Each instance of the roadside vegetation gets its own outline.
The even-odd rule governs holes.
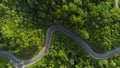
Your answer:
[[[0,3],[0,51],[5,50],[3,51],[7,51],[12,54],[21,59],[29,59],[33,57],[38,54],[38,53],[44,46],[46,34],[47,29],[51,26],[56,25],[60,25],[68,29],[72,32],[86,41],[87,41],[90,46],[95,52],[100,53],[104,53],[113,49],[120,47],[120,9],[115,7],[115,1],[113,0],[14,0],[16,1],[10,0],[1,0]],[[34,64],[27,68],[120,68],[120,55],[119,53],[107,59],[103,60],[97,60],[91,57],[82,46],[66,35],[63,33],[58,31],[57,30],[52,37],[51,45],[50,48],[43,58],[38,62]],[[9,60],[4,57],[0,57],[0,68],[13,68],[13,67]]]

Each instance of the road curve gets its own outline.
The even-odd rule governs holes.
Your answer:
[[[46,40],[45,44],[43,48],[39,53],[37,53],[39,54],[34,57],[30,59],[26,60],[21,60],[17,58],[13,55],[8,53],[9,52],[4,51],[0,51],[0,56],[4,56],[8,58],[16,68],[23,68],[31,65],[37,62],[38,61],[39,61],[49,48],[50,46],[51,39],[52,35],[55,31],[60,31],[64,33],[79,43],[85,48],[90,55],[91,56],[96,59],[104,59],[110,57],[110,56],[119,52],[120,52],[120,47],[117,48],[103,54],[99,54],[93,51],[89,45],[86,43],[88,42],[86,42],[79,37],[74,34],[68,30],[63,27],[58,25],[53,25],[55,26],[51,26],[47,31],[46,36]]]

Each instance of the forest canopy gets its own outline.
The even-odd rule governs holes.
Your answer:
[[[100,53],[104,53],[120,46],[119,44],[120,42],[120,9],[115,7],[115,0],[22,0],[14,0],[16,1],[10,0],[1,0],[0,3],[0,51],[5,50],[21,59],[27,59],[35,56],[43,47],[45,42],[46,32],[49,27],[55,25],[59,25],[63,26],[68,29],[72,32],[86,41],[95,52]],[[50,48],[43,58],[38,62],[29,67],[30,68],[46,68],[44,67],[53,68],[112,68],[119,68],[120,66],[120,54],[117,54],[107,59],[103,60],[94,60],[96,59],[90,57],[89,55],[80,44],[79,44],[64,34],[60,32],[55,32],[55,34],[53,35]],[[8,60],[6,58],[0,57],[0,67],[3,68],[11,68],[12,66]],[[117,4],[120,5],[120,2]]]

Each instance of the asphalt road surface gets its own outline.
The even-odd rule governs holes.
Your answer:
[[[34,57],[30,59],[26,60],[21,60],[17,58],[13,55],[8,53],[9,52],[4,51],[0,51],[0,56],[3,56],[9,58],[7,59],[11,59],[10,60],[14,67],[15,65],[15,68],[24,68],[33,64],[40,60],[44,54],[45,54],[48,49],[49,49],[52,35],[55,31],[60,31],[64,33],[79,43],[86,49],[89,54],[90,55],[92,55],[90,56],[96,59],[104,59],[110,57],[110,56],[119,52],[120,52],[120,47],[119,47],[115,49],[110,51],[103,54],[99,54],[93,51],[87,43],[88,42],[86,42],[79,37],[74,34],[68,30],[61,26],[55,25],[53,26],[52,26],[47,30],[46,37],[46,41],[44,47],[39,53],[37,53],[39,54]]]

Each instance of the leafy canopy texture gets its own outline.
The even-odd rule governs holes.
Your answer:
[[[5,50],[18,57],[22,59],[26,59],[30,58],[34,56],[41,50],[44,45],[45,41],[45,35],[48,28],[53,25],[59,25],[63,26],[71,31],[88,42],[88,43],[93,50],[99,53],[103,53],[113,49],[119,47],[120,39],[120,9],[116,8],[115,5],[114,0],[62,0],[14,0],[16,1],[10,0],[1,0],[0,3],[0,50]],[[52,68],[112,68],[119,68],[120,66],[120,54],[113,56],[108,59],[102,60],[96,60],[90,57],[86,51],[78,44],[73,40],[64,34],[60,32],[55,32],[55,33],[52,37],[51,46],[49,50],[41,60],[35,64],[34,64],[28,68],[47,68],[45,67]],[[12,65],[5,58],[1,57],[0,58],[0,67],[3,68],[11,68]]]

